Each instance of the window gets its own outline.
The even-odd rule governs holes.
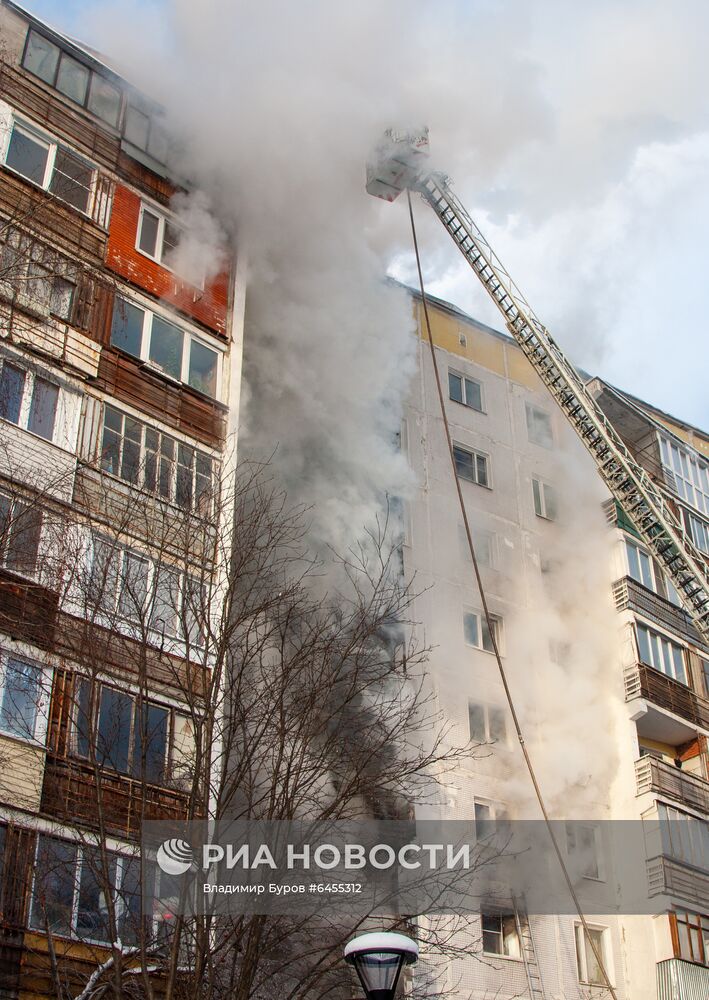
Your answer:
[[[24,122],[15,119],[11,129],[5,157],[6,166],[85,214],[89,212],[95,170],[88,163],[71,151]]]
[[[495,533],[482,528],[471,528],[476,559],[479,565],[488,568],[495,568],[497,564],[497,537]],[[469,546],[464,524],[459,524],[459,542],[463,556],[466,562],[471,562]]]
[[[709,966],[709,915],[695,913],[683,910],[676,910],[673,915],[676,932],[675,954],[677,958]]]
[[[567,854],[583,877],[598,880],[602,879],[601,869],[598,846],[598,827],[575,822],[566,822],[566,840]]]
[[[8,227],[5,233],[5,240],[0,257],[0,281],[7,296],[13,298],[17,297],[19,306],[41,316],[52,316],[64,320],[70,320],[76,289],[76,272],[70,262],[14,227]]]
[[[55,384],[30,371],[26,371],[7,359],[1,359],[0,364],[0,418],[22,427],[51,442],[54,434],[59,396],[59,389]]]
[[[111,343],[116,347],[142,360],[170,379],[188,384],[199,391],[214,398],[217,394],[218,362],[218,352],[210,348],[178,326],[120,297],[116,297],[112,322]]]
[[[41,667],[29,661],[4,654],[0,658],[0,679],[1,683],[0,706],[0,731],[25,739],[34,739],[37,721],[43,696]]]
[[[486,706],[469,700],[468,708],[470,740],[481,743],[492,742],[506,745],[507,739],[506,714],[504,709],[494,706]]]
[[[95,72],[64,50],[32,29],[28,34],[23,61],[25,68],[77,104],[88,109],[112,127],[117,127],[121,106],[121,91],[105,77]]]
[[[32,575],[36,573],[42,526],[42,512],[35,505],[0,493],[0,558],[5,568],[23,575]]]
[[[493,641],[484,615],[479,612],[464,612],[463,619],[464,636],[467,644],[489,652],[494,652]],[[491,616],[494,633],[494,637],[499,649],[500,643],[501,619],[495,616]]]
[[[90,759],[93,751],[97,764],[154,784],[162,784],[165,778],[170,727],[170,709],[138,699],[131,694],[103,685],[95,686],[93,702],[91,696],[91,682],[79,678],[77,684],[75,731],[75,751],[78,756]]]
[[[709,554],[709,526],[705,521],[684,510],[685,519],[693,541],[696,546],[705,554]]]
[[[663,465],[671,474],[674,481],[677,494],[688,503],[705,514],[709,514],[709,468],[706,463],[677,444],[664,436],[660,435],[661,456]]]
[[[674,586],[669,578],[660,572],[656,565],[645,549],[626,538],[625,543],[629,574],[632,578],[657,594],[665,598],[677,607],[681,606],[681,600]]]
[[[123,125],[123,134],[126,141],[138,149],[144,151],[160,163],[165,163],[168,155],[168,137],[162,122],[160,114],[155,108],[149,108],[136,94],[128,98]]]
[[[534,507],[535,512],[537,516],[550,520],[555,520],[557,516],[557,506],[555,490],[548,484],[534,478],[532,480]]]
[[[483,944],[483,953],[500,957],[521,958],[520,938],[515,914],[481,913]]]
[[[75,844],[41,833],[38,839],[30,914],[30,926],[37,930],[50,929],[53,934],[102,943],[110,942],[109,909],[114,913],[119,939],[130,946],[137,942],[140,923],[140,860],[136,857],[124,857],[112,852],[102,853],[92,846]],[[146,880],[155,879],[155,873],[149,864],[145,873]]]
[[[137,248],[143,253],[165,266],[170,267],[170,256],[176,250],[182,235],[182,230],[171,222],[167,217],[143,204],[141,208],[137,237]],[[201,281],[200,286],[205,282]]]
[[[683,684],[687,684],[687,678],[682,647],[672,642],[660,634],[637,622],[637,636],[638,646],[641,662],[650,666]]]
[[[468,407],[483,413],[482,396],[482,387],[479,382],[449,370],[448,374],[449,390],[449,398]]]
[[[201,512],[209,512],[213,483],[214,460],[205,452],[177,440],[106,404],[104,408],[104,417],[100,459],[102,470],[157,495],[186,509],[195,509]]]
[[[604,967],[608,970],[607,950],[606,946],[607,928],[589,927],[587,935],[582,925],[575,924],[575,936],[578,978],[580,983],[595,986],[606,986],[601,966],[594,952],[594,945],[602,960]]]
[[[480,453],[468,450],[455,444],[453,449],[456,471],[459,477],[489,488],[488,457]]]
[[[659,802],[658,811],[663,854],[683,863],[706,870],[709,868],[709,822]]]
[[[206,589],[201,581],[167,564],[155,565],[145,554],[131,550],[107,538],[95,534],[88,584],[88,597],[96,609],[122,620],[146,625],[162,638],[175,638],[200,647],[204,645],[207,602]]]
[[[554,443],[551,417],[547,412],[536,407],[526,402],[525,406],[528,435],[529,442],[551,449]]]
[[[700,661],[705,691],[706,696],[709,697],[709,661],[702,659]]]
[[[634,543],[626,539],[625,544],[630,576],[638,582],[642,584],[650,590],[655,590],[655,584],[651,558],[644,550]]]

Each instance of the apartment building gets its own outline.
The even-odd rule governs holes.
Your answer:
[[[499,646],[530,752],[553,819],[574,821],[560,840],[592,933],[618,996],[632,1000],[694,1000],[709,994],[709,775],[706,748],[709,696],[708,653],[672,588],[602,484],[592,462],[513,340],[434,298],[429,309],[459,478]],[[418,376],[406,409],[402,440],[419,485],[406,510],[404,564],[419,593],[415,616],[432,651],[430,670],[439,705],[456,740],[470,739],[479,749],[448,783],[439,815],[490,824],[495,818],[527,819],[539,816],[506,703],[472,570],[442,422],[420,300],[412,296],[420,334]],[[571,903],[565,913],[525,913],[524,901],[503,896],[466,926],[469,957],[440,962],[430,955],[425,971],[440,988],[473,999],[511,997],[558,1000],[606,996],[602,974]],[[595,379],[590,388],[638,460],[660,485],[698,548],[709,553],[709,436]],[[633,821],[640,876],[657,906],[652,915],[599,915],[599,894],[627,873],[613,869],[622,853],[613,848],[614,821]]]
[[[141,867],[135,848],[145,819],[182,819],[204,815],[209,797],[209,758],[196,752],[210,670],[210,607],[218,606],[223,569],[219,562],[218,532],[231,521],[223,479],[235,460],[241,353],[243,295],[233,259],[200,273],[180,273],[179,248],[192,235],[170,208],[178,187],[169,165],[170,147],[158,107],[93,53],[4,0],[0,21],[0,393],[0,996],[55,995],[59,979],[71,994],[106,959],[110,942],[158,947],[171,914],[157,912],[147,927],[138,920],[141,879],[157,877]]]

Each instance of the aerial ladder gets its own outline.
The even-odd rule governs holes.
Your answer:
[[[709,565],[644,468],[637,462],[587,388],[581,376],[557,345],[452,189],[447,175],[427,169],[428,129],[413,132],[389,130],[367,168],[367,192],[391,202],[405,189],[418,193],[430,205],[500,311],[507,328],[593,458],[601,478],[674,585],[699,634],[709,643]]]

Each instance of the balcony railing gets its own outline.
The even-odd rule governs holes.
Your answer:
[[[671,959],[657,963],[657,992],[658,1000],[704,1000],[709,994],[709,967],[702,966],[697,964],[679,959]]]
[[[613,583],[613,596],[617,611],[629,609],[657,622],[677,635],[693,643],[702,645],[703,641],[694,627],[688,613],[642,585],[630,577],[623,577]]]
[[[641,697],[709,731],[709,700],[700,696],[683,684],[643,663],[626,668],[624,679],[626,701]]]
[[[126,776],[101,772],[100,798],[93,769],[85,763],[48,754],[45,767],[42,801],[42,811],[66,821],[94,824],[98,822],[100,809],[102,819],[108,829],[122,835],[139,835],[143,820],[183,821],[189,818],[188,807],[190,797],[187,793],[173,789],[143,784]]]
[[[696,906],[703,912],[709,911],[709,872],[665,856],[658,856],[647,861],[648,896],[666,895],[688,902]]]
[[[709,813],[709,782],[699,777],[651,756],[644,756],[635,762],[637,789],[639,795],[648,792],[652,792],[670,798],[691,808]]]

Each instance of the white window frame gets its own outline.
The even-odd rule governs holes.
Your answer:
[[[462,620],[464,641],[467,646],[484,652],[494,654],[494,648],[487,649],[483,644],[483,623],[485,619],[483,612],[475,609],[468,608],[464,608]],[[465,626],[466,618],[470,616],[477,618],[477,633],[479,640],[479,645],[474,644],[467,639]],[[495,634],[495,638],[498,650],[502,655],[502,640],[503,630],[502,619],[499,615],[491,614],[492,621]]]
[[[525,403],[525,412],[528,440],[531,443],[549,450],[553,449],[555,444],[553,420],[551,414],[547,411],[527,401]],[[535,436],[537,423],[540,418],[544,418],[547,422],[544,426],[548,429],[548,439],[545,432],[538,437]]]
[[[627,574],[632,579],[661,598],[668,601],[676,607],[682,607],[681,599],[669,576],[660,576],[661,572],[649,551],[634,538],[629,535],[623,534],[624,547],[623,552]],[[638,567],[641,578],[643,566],[642,556],[648,561],[650,573],[650,584],[643,579],[638,580],[633,574],[629,549],[637,550]]]
[[[480,915],[481,923],[481,943],[483,955],[499,960],[499,959],[516,962],[523,962],[522,949],[522,943],[518,916],[514,913],[506,912],[500,912],[492,909],[488,911],[482,911]],[[505,939],[502,925],[500,928],[500,942],[502,950],[500,952],[494,951],[485,951],[484,944],[484,940],[483,921],[485,917],[502,919],[511,917],[514,919],[515,933],[519,955],[512,955],[504,953],[504,943]]]
[[[449,368],[448,371],[449,380],[448,389],[450,401],[466,407],[476,412],[486,414],[484,388],[483,383],[478,379],[470,376],[457,369]],[[452,375],[461,380],[462,385],[461,389],[462,401],[455,399],[450,392],[450,376]],[[468,400],[468,393],[467,384],[468,382],[478,386],[480,397],[480,408]]]
[[[215,483],[219,480],[219,456],[204,446],[148,421],[141,415],[137,415],[121,405],[115,405],[117,401],[113,399],[104,399],[102,405],[96,447],[97,461],[102,473],[115,479],[129,488],[142,491],[163,503],[167,503],[183,511],[190,511],[196,514],[208,515],[213,511]],[[170,497],[164,497],[158,488],[160,473],[159,463],[164,456],[159,450],[156,454],[156,488],[152,489],[145,485],[146,437],[146,430],[153,431],[160,436],[161,444],[163,438],[169,438],[175,445],[175,458],[170,463]],[[142,426],[139,448],[140,456],[139,467],[141,471],[139,481],[134,483],[120,475],[125,446],[125,420],[133,421]],[[122,429],[119,436],[119,472],[114,472],[104,467],[104,453],[103,444],[107,407],[113,410],[122,417]],[[194,452],[191,480],[192,503],[187,507],[177,502],[178,455],[180,445],[190,448]],[[208,458],[211,463],[210,489],[206,494],[206,503],[197,505],[194,501],[196,495],[198,454]],[[112,433],[119,434],[111,428]]]
[[[24,375],[24,381],[17,424],[7,418],[0,417],[0,426],[5,422],[21,429],[35,438],[53,445],[57,436],[57,430],[63,409],[62,387],[44,372],[38,372],[26,367],[22,359],[0,353],[0,375],[5,364],[22,371]],[[29,427],[29,422],[35,387],[35,382],[38,378],[42,381],[52,384],[57,390],[57,398],[51,437],[47,438],[32,431]]]
[[[178,245],[187,232],[183,226],[175,222],[173,218],[164,211],[145,201],[141,201],[141,205],[136,233],[135,249],[138,253],[159,264],[167,270],[188,283],[198,290],[203,291],[206,283],[206,270],[203,270],[198,281],[189,281],[177,272],[173,266],[166,262],[166,256],[164,243],[165,231],[168,225],[178,234]],[[156,253],[152,254],[141,247],[140,242],[145,212],[157,218],[158,224],[156,238]]]
[[[6,547],[7,539],[0,536],[0,565],[12,573],[27,579],[35,580],[39,578],[45,528],[45,520],[44,511],[39,508],[39,537],[35,559],[35,566],[31,569],[19,568],[8,566],[6,559]],[[15,516],[15,508],[18,503],[32,510],[37,510],[37,502],[34,498],[15,495],[0,490],[0,496],[10,504],[10,524]]]
[[[124,624],[127,632],[136,627],[136,620],[121,610],[122,583],[126,578],[125,561],[132,557],[146,564],[145,577],[145,595],[144,603],[139,612],[141,619],[138,623],[139,637],[146,626],[153,637],[152,645],[166,646],[170,648],[185,647],[187,643],[183,628],[184,604],[191,586],[201,587],[203,583],[199,576],[191,574],[182,567],[165,562],[156,563],[147,552],[118,541],[99,532],[91,534],[87,552],[84,591],[79,593],[79,601],[88,599],[90,610],[100,619],[115,628],[118,623]],[[157,594],[156,588],[157,584],[156,575],[161,571],[172,571],[179,576],[176,613],[177,623],[175,634],[155,627],[152,620]],[[106,545],[110,559],[121,560],[113,589],[109,592],[106,586],[110,579],[108,574],[101,576],[101,594],[95,597],[91,594],[91,583],[98,544]],[[190,636],[189,647],[195,654],[204,652],[207,639],[208,622],[206,614],[202,629],[202,643]]]
[[[558,518],[558,498],[556,489],[549,483],[536,477],[532,477],[533,508],[536,516],[549,521],[556,521]],[[537,509],[536,497],[537,495],[534,488],[535,483],[537,484],[539,500],[539,509]]]
[[[39,872],[39,856],[41,837],[68,844],[74,849],[75,859],[72,866],[63,869],[72,883],[72,903],[69,934],[53,929],[54,936],[64,939],[76,940],[91,946],[110,947],[110,941],[79,935],[77,930],[82,867],[84,863],[84,851],[92,847],[98,849],[99,845],[69,839],[45,830],[40,830],[35,849],[35,861],[32,875],[28,919],[28,926],[34,930],[44,930],[44,925],[36,925],[33,921],[34,902]],[[133,853],[122,853],[115,846],[108,846],[106,851],[116,859],[116,881],[112,903],[116,917],[120,908],[119,902],[125,870],[131,861],[139,862],[139,856]],[[152,922],[155,926],[155,915]]]
[[[21,177],[24,181],[42,189],[48,194],[79,214],[90,217],[95,200],[98,171],[96,167],[81,154],[77,153],[72,147],[61,142],[42,129],[11,111],[7,134],[2,142],[2,165],[17,177]],[[65,200],[58,194],[49,190],[54,173],[57,153],[60,148],[65,150],[92,171],[86,208],[82,209]],[[48,152],[42,183],[38,183],[6,163],[12,136],[16,127],[34,141],[45,146]]]
[[[672,475],[677,495],[701,513],[709,516],[709,465],[682,445],[660,433],[659,438],[662,464]]]
[[[65,258],[30,235],[0,219],[0,225],[5,225],[6,231],[0,249],[0,287],[5,294],[25,310],[43,318],[50,317],[62,323],[70,323],[78,290],[78,270]],[[71,286],[71,296],[66,314],[54,311],[52,307],[53,287],[57,281]],[[44,280],[50,288],[46,301],[33,295],[33,282]],[[40,268],[46,276],[31,273],[33,268]]]
[[[49,715],[49,706],[51,691],[51,671],[32,657],[9,649],[5,646],[0,646],[0,710],[5,697],[8,660],[13,660],[28,665],[37,670],[39,675],[38,679],[37,698],[33,732],[27,735],[19,734],[3,726],[0,712],[0,735],[36,746],[44,746]]]
[[[472,466],[474,474],[474,478],[463,475],[458,471],[457,462],[456,465],[456,474],[458,478],[474,484],[486,489],[493,490],[492,480],[491,463],[489,454],[457,442],[453,442],[454,454],[455,459],[455,450],[457,449],[464,453],[472,459]],[[480,482],[478,475],[478,467],[477,463],[480,458],[485,464],[487,483]]]
[[[705,554],[709,554],[709,523],[703,518],[698,516],[693,512],[685,510],[685,516],[688,526],[690,535],[694,544],[699,550]]]
[[[578,982],[583,985],[593,987],[605,987],[605,981],[589,982],[587,955],[586,951],[587,943],[582,923],[574,922],[574,934],[576,957],[576,969]],[[614,977],[610,955],[610,930],[607,926],[588,923],[589,930],[600,932],[600,950],[604,968],[612,984],[614,984]]]
[[[470,711],[473,706],[482,709],[483,719],[484,737],[481,742],[496,747],[509,748],[510,732],[507,716],[503,707],[475,701],[472,699],[468,699],[468,729],[471,740],[476,739],[470,731]],[[501,738],[491,736],[490,715],[490,711],[496,711],[501,713],[504,731],[504,736]]]
[[[687,660],[687,647],[681,643],[662,632],[655,626],[648,625],[643,620],[635,619],[636,640],[640,662],[689,688],[689,668]],[[664,646],[658,646],[657,650],[650,637],[648,643],[650,654],[649,660],[656,662],[647,662],[643,659],[639,634],[639,629],[643,629],[651,635],[658,639],[659,643],[679,650],[683,667],[683,679],[676,676],[676,669],[673,655],[670,655],[671,671],[664,669],[665,661],[665,651]]]
[[[151,309],[139,301],[117,293],[114,303],[114,311],[120,307],[119,302],[123,301],[143,312],[140,354],[137,356],[125,351],[130,357],[136,357],[148,368],[175,385],[183,385],[219,402],[221,398],[222,374],[224,359],[224,348],[205,339],[175,320],[174,314],[167,314]],[[180,379],[176,379],[150,358],[150,349],[153,321],[155,317],[177,329],[182,334],[183,342]],[[215,392],[213,396],[191,385],[189,379],[191,344],[196,342],[214,353],[217,359],[216,381]],[[117,350],[124,350],[118,346]]]

